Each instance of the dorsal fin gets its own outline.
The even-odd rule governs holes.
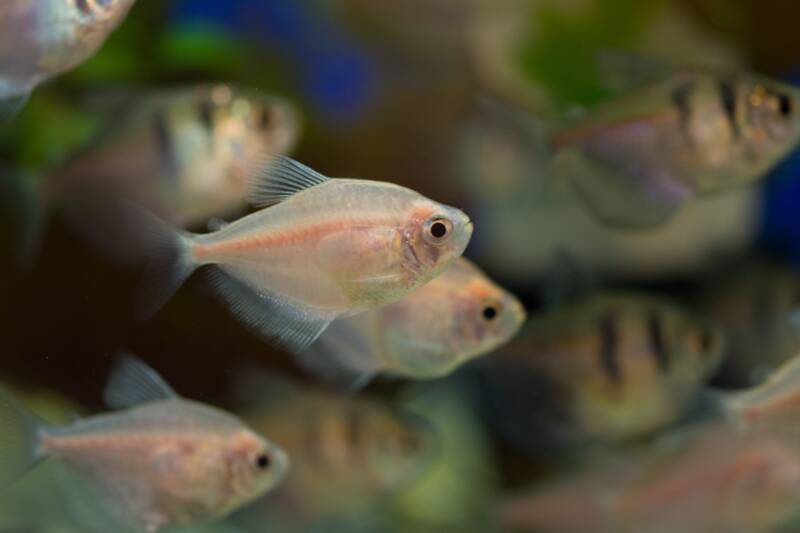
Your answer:
[[[177,394],[160,376],[157,372],[136,357],[129,354],[122,354],[111,375],[105,389],[104,398],[107,405],[114,409],[123,409],[157,401],[178,398]]]
[[[329,178],[298,162],[286,156],[274,156],[254,165],[249,173],[247,192],[247,198],[249,203],[256,207],[264,207],[278,203],[301,191],[326,182]]]

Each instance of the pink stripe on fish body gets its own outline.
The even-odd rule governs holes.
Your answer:
[[[345,311],[360,306],[370,307],[395,294],[401,294],[416,282],[420,265],[410,269],[408,262],[415,256],[408,251],[414,240],[410,230],[435,212],[437,204],[408,189],[393,184],[363,180],[335,179],[299,193],[280,203],[243,218],[215,233],[197,238],[191,252],[195,261],[202,264],[216,264],[253,286],[266,288],[274,292],[322,308]],[[417,257],[416,261],[431,259]]]

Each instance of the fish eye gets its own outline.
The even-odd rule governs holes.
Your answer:
[[[453,229],[453,223],[448,219],[441,216],[435,216],[428,220],[425,225],[423,235],[426,241],[432,244],[440,244],[447,240],[452,233]]]
[[[778,95],[779,111],[781,115],[786,118],[792,115],[793,111],[793,104],[792,100],[789,96],[785,94]]]
[[[488,321],[493,321],[497,317],[499,313],[497,307],[493,305],[488,305],[483,308],[482,313],[483,318]]]
[[[268,468],[271,463],[270,457],[265,453],[261,453],[263,454],[258,455],[256,459],[256,465],[258,468],[263,470]]]

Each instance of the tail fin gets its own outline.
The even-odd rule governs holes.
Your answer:
[[[135,303],[135,312],[138,319],[146,319],[152,317],[174,294],[199,265],[192,259],[190,251],[193,239],[192,234],[175,229],[153,214],[141,207],[128,204],[128,210],[137,222],[137,235],[148,259]]]
[[[0,489],[12,483],[31,469],[43,458],[38,451],[39,431],[46,425],[25,408],[9,393],[0,388]]]
[[[722,402],[725,413],[731,420],[748,425],[770,416],[779,415],[790,410],[800,410],[800,353],[783,365],[762,384],[752,389],[743,392],[729,393],[723,396]]]

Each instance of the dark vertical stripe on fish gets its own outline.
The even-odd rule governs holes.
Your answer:
[[[678,111],[681,130],[690,144],[694,144],[694,140],[691,131],[691,124],[692,112],[690,96],[694,88],[694,82],[688,81],[680,84],[674,88],[671,95],[671,99]]]
[[[212,102],[204,98],[200,100],[198,107],[198,115],[201,123],[206,130],[210,132],[214,127],[214,108]]]
[[[647,330],[650,343],[650,348],[658,368],[662,372],[666,373],[669,369],[670,364],[669,355],[664,337],[664,333],[660,316],[655,310],[650,310],[647,315]]]
[[[153,121],[153,131],[159,152],[159,159],[168,176],[173,177],[177,177],[177,166],[174,142],[173,144],[166,115],[161,108],[155,114]]]
[[[737,102],[735,86],[730,80],[718,80],[718,88],[721,100],[722,107],[731,129],[734,140],[740,139],[740,131],[737,120]]]
[[[359,448],[361,437],[361,422],[362,418],[359,410],[351,407],[346,411],[344,423],[345,448],[350,456],[352,455],[351,459],[357,459],[357,456],[362,452]]]
[[[618,354],[619,345],[618,326],[618,319],[616,315],[609,313],[601,318],[599,325],[600,342],[599,361],[602,369],[614,383],[618,383],[622,381],[621,369],[619,365]]]
[[[93,11],[92,6],[90,5],[88,0],[75,0],[75,4],[77,8],[82,14],[87,15],[91,15]]]

